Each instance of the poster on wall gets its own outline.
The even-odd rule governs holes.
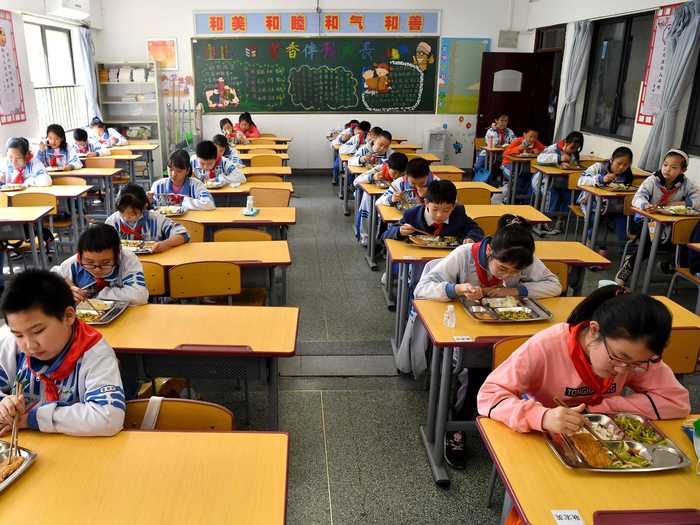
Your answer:
[[[176,39],[147,39],[148,55],[150,60],[157,62],[161,70],[177,70],[177,54]]]
[[[0,125],[10,124],[25,121],[26,117],[19,66],[16,52],[15,39],[12,22],[12,14],[8,11],[0,10]]]
[[[440,43],[437,112],[443,114],[476,114],[478,106],[479,86],[483,53],[489,51],[490,45],[490,39],[482,38],[442,38]]]
[[[650,41],[646,67],[642,87],[639,108],[637,118],[637,124],[652,125],[660,107],[661,97],[666,74],[667,48],[667,39],[671,26],[674,11],[681,3],[662,7],[656,11],[652,27],[652,35]]]

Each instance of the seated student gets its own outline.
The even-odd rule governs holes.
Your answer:
[[[421,157],[417,157],[407,162],[406,169],[406,174],[394,180],[386,191],[377,201],[377,205],[382,205],[397,206],[401,203],[412,205],[423,204],[423,200],[427,192],[428,185],[435,180],[440,180],[430,172],[430,163]]]
[[[219,124],[221,132],[226,138],[230,140],[235,141],[236,138],[236,134],[233,123],[230,119],[225,117],[220,120]]]
[[[577,131],[573,131],[562,140],[547,147],[537,158],[537,163],[545,165],[556,165],[565,169],[574,167],[580,164],[579,154],[583,147],[584,141],[583,135]],[[568,206],[570,202],[570,192],[568,188],[568,177],[553,177],[548,196],[542,196],[547,202],[544,208],[547,214],[560,214],[555,224],[544,225],[543,233],[549,235],[560,234],[563,218],[562,214],[568,211]],[[538,171],[532,178],[533,191],[538,192],[542,173]]]
[[[236,149],[230,146],[228,139],[223,134],[217,134],[213,136],[212,141],[215,145],[217,149],[218,157],[228,161],[233,165],[235,169],[241,169],[244,167],[244,163],[240,159],[239,155]]]
[[[7,143],[7,151],[6,156],[0,164],[0,182],[3,184],[24,184],[30,186],[52,186],[52,180],[41,161],[33,157],[29,147],[29,142],[24,137],[11,137]]]
[[[604,187],[616,182],[629,185],[633,183],[634,178],[631,168],[634,153],[627,147],[618,147],[613,152],[610,159],[601,163],[596,163],[587,168],[580,176],[578,182],[578,186],[591,186]],[[615,198],[613,199],[603,199],[601,213],[614,223],[617,240],[623,243],[626,239],[627,218],[623,213],[625,199]],[[587,204],[592,195],[582,191],[577,199],[584,215],[587,213]],[[601,247],[600,251],[604,251],[605,247]],[[592,205],[596,205],[595,198]]]
[[[355,127],[353,136],[339,147],[338,154],[353,154],[363,145],[367,142],[369,131],[370,133],[371,125],[368,121],[361,121],[358,126]]]
[[[115,228],[121,240],[156,241],[153,247],[153,253],[159,253],[188,242],[190,238],[186,228],[160,213],[148,211],[149,202],[146,192],[140,185],[129,183],[122,188],[117,203],[117,211],[107,218],[105,223]]]
[[[331,142],[331,147],[334,152],[332,172],[332,184],[337,185],[340,179],[340,172],[342,168],[342,164],[339,153],[335,148],[336,145],[340,146],[344,144],[354,136],[354,130],[359,124],[359,120],[353,119],[344,125],[344,129],[335,136]]]
[[[96,141],[90,141],[88,138],[88,134],[86,130],[82,128],[76,128],[73,133],[74,146],[78,154],[84,154],[88,157],[107,156],[111,154],[110,150],[103,144]]]
[[[515,139],[511,142],[506,147],[503,153],[503,159],[501,165],[501,170],[503,174],[504,183],[502,188],[503,196],[503,202],[507,202],[509,197],[510,187],[510,183],[512,176],[512,161],[505,157],[520,155],[524,153],[529,154],[540,153],[546,148],[538,139],[538,131],[532,128],[526,128],[522,136]],[[517,179],[519,188],[515,189],[516,195],[522,195],[530,192],[528,190],[531,182],[531,178],[529,170]]]
[[[15,414],[19,414],[19,427],[50,433],[61,433],[78,436],[111,436],[122,430],[125,413],[125,398],[117,359],[113,350],[99,332],[76,317],[75,302],[69,286],[60,276],[45,270],[29,269],[16,275],[2,299],[2,309],[6,324],[0,331],[0,387],[2,397],[0,403],[0,435],[11,431]],[[16,377],[20,383],[20,393],[14,391]]]
[[[377,135],[372,144],[365,144],[358,149],[348,162],[349,165],[358,166],[372,166],[383,163],[393,151],[390,148],[392,137],[391,132],[382,129]]]
[[[78,157],[77,151],[72,145],[68,145],[66,139],[66,135],[63,127],[57,124],[52,124],[47,127],[46,134],[46,142],[42,141],[39,146],[39,151],[37,155],[38,160],[48,167],[57,168],[67,171],[75,169],[79,169],[83,167],[82,163]]]
[[[404,239],[420,230],[436,236],[455,237],[467,243],[474,243],[480,241],[484,236],[484,232],[475,221],[467,216],[464,206],[456,203],[457,195],[457,190],[453,182],[446,180],[435,180],[428,185],[425,203],[406,210],[400,222],[391,226],[384,235],[384,239]]]
[[[349,128],[352,126],[356,126],[359,124],[359,120],[353,119],[340,128],[331,128],[326,136],[327,140],[331,143],[331,146],[336,143],[343,143],[352,137],[352,129]],[[338,138],[345,134],[345,138],[342,141]]]
[[[260,133],[256,125],[255,125],[249,112],[244,112],[239,117],[238,123],[234,126],[234,130],[239,138],[239,139],[243,139],[248,143],[247,139],[260,137]]]
[[[493,122],[485,134],[485,141],[487,146],[491,140],[493,147],[505,147],[517,138],[515,134],[508,126],[509,118],[506,113],[501,112],[494,115]],[[476,171],[484,168],[486,161],[486,152],[483,148],[478,154],[474,169]]]
[[[645,179],[637,191],[632,201],[632,206],[636,208],[651,211],[661,206],[672,206],[677,205],[688,206],[696,208],[700,207],[700,191],[695,184],[684,175],[688,165],[688,155],[683,151],[676,149],[670,149],[664,157],[661,169]],[[624,258],[614,280],[623,286],[631,276],[638,253],[631,253]],[[637,215],[630,223],[630,234],[637,236],[637,243],[642,230],[642,217]],[[664,227],[654,233],[661,236],[661,243],[660,248],[665,249],[669,246],[671,227]],[[643,260],[648,257],[651,246],[651,238],[648,236],[643,255]],[[673,272],[666,260],[662,265],[664,271]]]
[[[127,139],[114,128],[107,128],[106,124],[98,117],[94,117],[90,123],[90,131],[92,140],[98,142],[106,147],[118,146],[127,144]]]
[[[203,183],[193,175],[193,170],[189,155],[185,150],[180,149],[173,152],[170,156],[167,164],[169,177],[160,179],[154,182],[149,193],[149,199],[160,205],[181,205],[186,210],[215,210],[215,202]]]
[[[395,152],[390,155],[385,163],[378,165],[353,179],[353,184],[357,189],[361,184],[374,181],[383,180],[389,183],[404,175],[408,161],[406,155],[400,152]],[[368,222],[370,215],[372,200],[369,195],[363,192],[361,201],[356,214],[355,221],[355,233],[356,239],[360,241],[362,245],[366,245],[368,234]]]
[[[235,184],[240,184],[246,181],[245,175],[226,159],[219,157],[216,145],[211,141],[205,140],[197,144],[194,156],[191,161],[194,176],[202,182],[214,181],[218,183]]]
[[[74,299],[78,303],[95,297],[99,299],[127,301],[132,305],[146,304],[149,295],[145,283],[142,264],[134,253],[122,248],[119,236],[112,226],[105,224],[95,224],[88,227],[81,235],[78,242],[78,253],[70,257],[58,266],[53,267],[52,270],[63,276],[69,283]]]

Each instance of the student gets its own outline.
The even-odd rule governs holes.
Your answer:
[[[0,164],[0,182],[4,184],[24,184],[30,186],[52,186],[52,180],[41,161],[33,157],[29,147],[29,142],[24,137],[13,137],[8,140],[6,157]]]
[[[578,182],[578,186],[591,186],[604,187],[614,183],[621,183],[627,185],[632,185],[634,178],[631,168],[633,153],[629,147],[618,147],[613,152],[610,159],[604,162],[594,164],[587,168],[585,172],[580,175]],[[626,239],[627,217],[623,214],[624,204],[624,198],[602,199],[601,213],[614,223],[617,241],[624,242]],[[588,200],[593,197],[588,192],[582,191],[577,199],[585,216]],[[593,205],[597,205],[595,199]]]
[[[504,150],[501,166],[504,182],[502,189],[503,197],[503,202],[507,202],[509,198],[510,187],[510,183],[512,176],[512,161],[507,158],[509,156],[517,156],[523,154],[539,154],[546,148],[538,139],[538,131],[532,128],[526,128],[522,136],[514,139]],[[526,193],[531,181],[529,169],[518,178],[519,188],[515,188],[516,196]]]
[[[244,163],[240,159],[239,155],[236,149],[230,146],[228,139],[223,134],[215,134],[211,141],[216,145],[218,157],[228,161],[233,165],[235,169],[241,169],[244,167]]]
[[[2,309],[6,324],[0,331],[0,389],[3,394],[0,403],[0,434],[10,433],[15,414],[19,413],[19,427],[50,433],[60,433],[78,436],[111,436],[122,430],[125,413],[125,398],[117,359],[113,350],[99,332],[76,317],[75,302],[69,286],[60,276],[45,270],[29,269],[16,275],[2,299]],[[13,391],[17,377],[21,385],[19,395]]]
[[[340,172],[342,168],[342,164],[338,150],[334,147],[337,145],[339,147],[344,144],[354,136],[354,130],[359,124],[359,120],[354,119],[345,124],[344,129],[335,136],[331,142],[331,147],[334,152],[332,172],[332,184],[337,185],[340,179]]]
[[[637,191],[632,201],[632,206],[636,208],[651,211],[661,206],[672,206],[677,205],[688,206],[696,208],[700,207],[700,190],[684,175],[688,165],[688,155],[683,151],[676,149],[670,149],[664,157],[661,169],[646,178]],[[618,284],[624,285],[632,274],[637,253],[631,253],[624,258],[615,278]],[[630,223],[630,234],[637,236],[637,242],[642,230],[642,217],[637,215]],[[662,228],[660,232],[656,230],[655,235],[661,235],[661,247],[666,248],[670,239],[670,228]],[[651,245],[651,238],[647,238],[643,255],[643,260],[648,257]],[[667,268],[668,263],[662,265]]]
[[[501,112],[496,114],[491,125],[485,134],[485,142],[487,146],[491,140],[493,147],[505,147],[517,138],[515,134],[508,126],[509,118],[506,113]],[[483,169],[486,163],[486,152],[484,148],[479,152],[474,169],[475,171]]]
[[[477,223],[467,216],[464,206],[456,203],[457,195],[457,190],[453,182],[446,180],[435,180],[428,185],[425,203],[405,211],[400,222],[391,226],[384,236],[385,239],[405,239],[419,230],[436,236],[455,237],[461,241],[472,243],[478,242],[484,237],[484,233]]]
[[[404,175],[408,162],[406,155],[400,152],[395,152],[390,155],[385,163],[378,165],[364,173],[354,178],[353,185],[357,188],[364,183],[381,180],[390,183]],[[368,221],[371,214],[371,204],[372,200],[369,195],[363,192],[361,201],[356,214],[355,221],[355,233],[356,239],[360,241],[362,245],[366,245],[368,236]]]
[[[236,134],[233,123],[229,118],[222,118],[219,123],[220,129],[223,135],[228,139],[236,139]]]
[[[156,241],[152,249],[154,253],[159,253],[188,242],[190,238],[186,228],[160,213],[148,211],[149,202],[146,192],[140,185],[129,183],[122,188],[117,204],[117,211],[107,218],[105,223],[115,228],[121,240]]]
[[[235,132],[240,136],[242,134],[245,139],[256,138],[260,138],[260,133],[256,125],[255,125],[249,112],[243,112],[239,117],[239,121],[234,127]]]
[[[137,256],[130,251],[122,248],[119,236],[112,226],[105,224],[95,224],[88,227],[81,235],[78,242],[78,253],[52,269],[68,281],[75,301],[79,303],[88,298],[127,301],[132,305],[145,304],[148,300],[148,289],[146,288],[142,265]]]
[[[417,157],[407,162],[406,169],[406,174],[394,180],[386,191],[377,201],[377,205],[383,205],[398,206],[403,200],[406,203],[415,205],[422,204],[427,191],[428,185],[435,180],[440,180],[430,172],[430,163],[421,157]]]
[[[81,128],[76,128],[73,133],[74,146],[78,154],[84,154],[88,157],[107,156],[111,154],[110,150],[100,143],[96,141],[90,141],[88,138],[88,134],[86,130]]]
[[[382,129],[377,135],[372,144],[365,144],[358,149],[348,162],[349,165],[358,166],[372,166],[383,163],[393,151],[390,148],[392,137],[391,132]]]
[[[371,125],[369,121],[362,121],[354,129],[354,136],[340,146],[339,151],[338,149],[339,154],[353,154],[363,145],[367,142],[369,131],[370,133]]]
[[[114,128],[107,128],[106,124],[98,117],[94,117],[90,123],[90,132],[94,141],[98,142],[106,147],[118,146],[127,144],[127,139]]]
[[[181,204],[185,210],[215,210],[215,202],[203,183],[193,175],[193,170],[189,155],[185,150],[180,149],[175,151],[170,155],[167,166],[169,176],[158,180],[154,182],[149,193],[149,199],[154,200],[160,204]]]
[[[246,181],[245,175],[226,159],[219,157],[216,145],[211,141],[205,140],[197,144],[194,157],[191,161],[194,176],[202,182],[214,181],[220,183],[240,185]]]
[[[537,158],[537,163],[545,165],[557,165],[561,168],[567,169],[580,165],[579,155],[584,143],[584,137],[579,131],[573,131],[562,140],[547,147]],[[541,197],[547,200],[545,208],[547,214],[561,214],[567,212],[570,201],[570,194],[567,177],[555,177],[550,185],[549,195]],[[548,225],[544,227],[543,234],[554,235],[561,233],[562,216],[560,215],[554,225]],[[538,171],[532,179],[533,191],[538,192],[542,173]]]
[[[57,168],[67,171],[82,168],[82,163],[78,157],[77,150],[72,145],[68,145],[66,139],[66,135],[63,127],[57,124],[52,124],[47,127],[46,134],[46,142],[42,141],[39,146],[38,160],[48,167]]]

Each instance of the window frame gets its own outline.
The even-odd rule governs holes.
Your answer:
[[[624,85],[624,80],[628,71],[631,48],[631,37],[632,20],[637,17],[646,16],[653,16],[654,11],[645,11],[639,13],[598,20],[594,22],[594,32],[589,57],[583,112],[581,118],[581,131],[588,133],[607,137],[626,142],[631,142],[632,136],[618,135],[614,130],[618,124],[618,116],[620,111],[622,92]],[[624,38],[622,54],[622,58],[619,65],[615,97],[613,108],[613,118],[608,128],[598,128],[587,125],[585,120],[589,109],[591,84],[589,80],[593,73],[593,58],[597,50],[593,45],[597,40],[602,26],[616,24],[624,21]]]
[[[697,123],[700,116],[700,60],[698,60],[694,77],[684,129],[681,144],[682,149],[688,153],[695,156],[700,156],[700,143],[694,144],[690,143],[691,131],[691,123]]]
[[[47,85],[33,86],[40,88],[77,86],[75,64],[73,49],[72,34],[71,30],[66,28],[51,25],[47,25],[31,21],[24,24],[27,25],[32,25],[40,28],[43,55],[43,59],[46,76],[49,82]],[[46,37],[46,31],[47,29],[67,34],[70,53],[70,59],[73,82],[72,84],[53,84],[51,77],[51,72],[49,67]]]

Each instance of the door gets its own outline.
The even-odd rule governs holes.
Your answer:
[[[542,141],[546,143],[552,138],[547,136],[550,128],[548,108],[553,89],[551,80],[554,61],[554,53],[541,53],[490,52],[483,54],[477,121],[477,137],[483,138],[496,113],[502,112],[509,115],[509,127],[519,136],[526,127],[533,127],[539,131]]]

